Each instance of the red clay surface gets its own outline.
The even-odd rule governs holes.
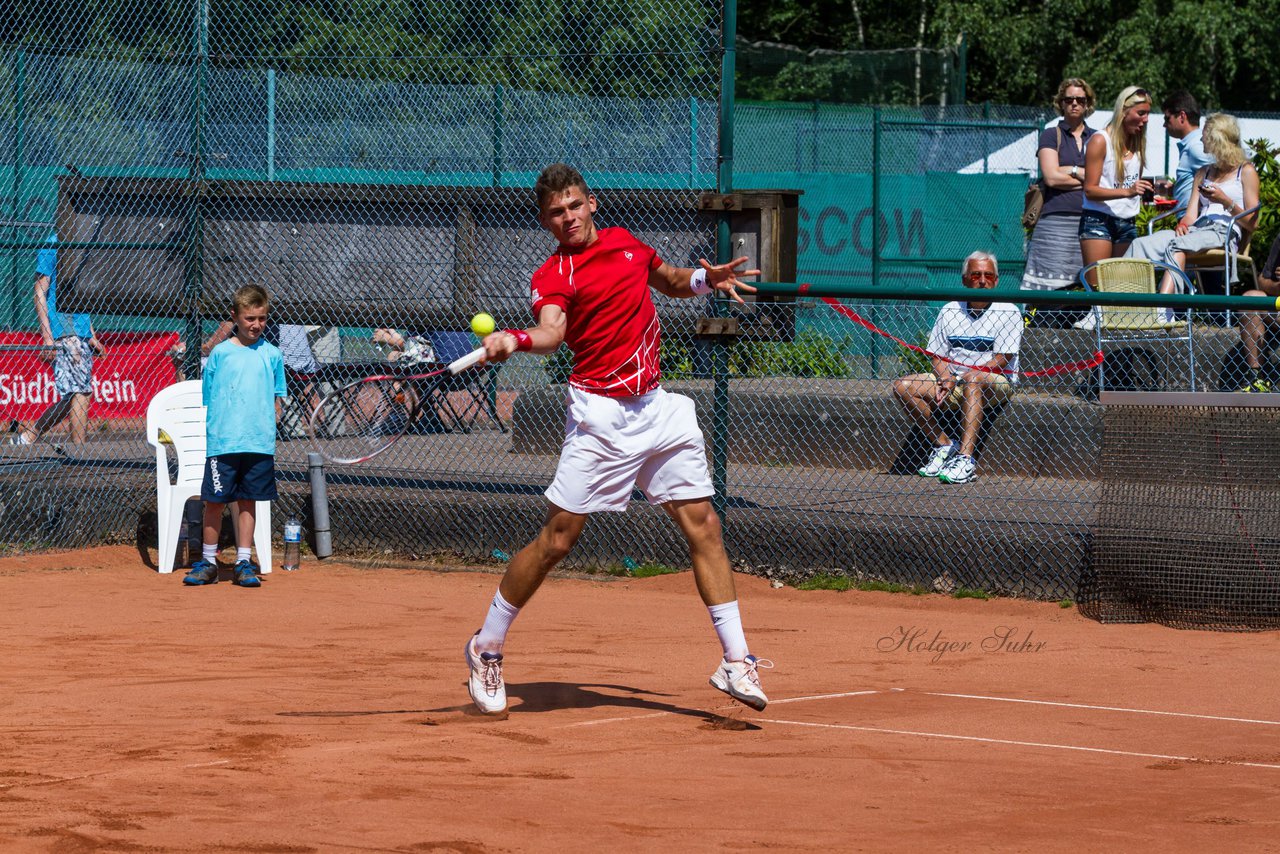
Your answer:
[[[1275,850],[1280,844],[1280,635],[1188,632],[1153,626],[1102,626],[1051,603],[772,589],[766,581],[740,576],[740,592],[752,650],[778,663],[763,675],[773,703],[761,714],[736,706],[706,684],[719,650],[689,574],[622,581],[551,579],[517,622],[507,648],[511,712],[506,720],[483,719],[469,711],[461,647],[481,619],[498,577],[481,572],[357,568],[306,561],[298,573],[274,572],[256,592],[224,584],[194,590],[145,568],[134,549],[120,547],[1,560],[0,847],[6,851],[428,851],[943,850]]]

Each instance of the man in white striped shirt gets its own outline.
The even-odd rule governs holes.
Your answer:
[[[930,334],[928,348],[934,371],[901,377],[893,383],[895,396],[934,446],[930,455],[918,471],[921,476],[934,477],[945,483],[964,483],[973,479],[976,467],[973,457],[985,407],[1007,399],[1016,383],[1023,322],[1017,305],[970,300],[949,302],[942,308]],[[998,281],[997,259],[988,252],[976,251],[967,257],[961,271],[964,286],[977,289],[993,289]],[[958,444],[941,428],[934,414],[944,405],[961,409],[961,437]]]

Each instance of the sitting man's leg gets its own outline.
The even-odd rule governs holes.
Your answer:
[[[1271,392],[1270,382],[1261,375],[1261,354],[1268,326],[1274,326],[1275,321],[1272,315],[1263,315],[1257,312],[1243,312],[1239,315],[1240,321],[1240,338],[1246,362],[1247,373],[1238,390],[1246,392]],[[1245,297],[1253,297],[1268,296],[1265,292],[1257,289],[1244,292]]]
[[[952,458],[938,477],[944,483],[964,483],[973,479],[976,467],[974,456],[981,427],[984,407],[1007,399],[1012,390],[1012,385],[1006,377],[997,373],[973,370],[967,373],[964,378],[962,395],[960,403],[962,418],[962,437],[957,455]]]
[[[922,373],[905,376],[895,380],[893,388],[895,396],[920,430],[932,443],[933,448],[925,462],[918,470],[919,475],[927,477],[937,477],[957,450],[957,446],[938,423],[934,414],[945,398],[940,399],[944,389],[934,373]]]

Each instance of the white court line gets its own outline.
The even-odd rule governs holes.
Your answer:
[[[563,725],[557,728],[569,728],[591,726],[619,722],[635,721],[675,714],[674,712],[665,710],[641,715],[625,716],[577,722]]]
[[[1217,760],[1192,757],[1135,752],[1084,746],[1033,742],[928,732],[910,731],[873,727],[783,720],[779,719],[754,719],[762,723],[878,733],[1018,746],[1105,754],[1150,759],[1157,759],[1219,765],[1245,766],[1280,770],[1280,764],[1272,764],[1226,760]]]
[[[666,710],[641,715],[625,716],[570,723],[557,728],[569,728],[600,725],[610,723],[634,721],[675,714],[675,712]],[[863,690],[865,691],[846,692],[771,700],[769,705],[775,705],[813,700],[829,699],[876,694],[882,692],[875,690]]]
[[[813,700],[819,700],[858,696],[871,695],[881,693],[879,690],[864,690],[858,691],[816,695],[770,700],[768,705],[776,705]]]
[[[1122,707],[1117,707],[1015,698],[925,691],[912,693],[931,696],[1041,705],[1049,706],[1164,716],[1169,716],[1218,721],[1280,726],[1280,721],[1242,718]]]

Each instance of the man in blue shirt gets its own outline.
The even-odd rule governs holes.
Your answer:
[[[1178,140],[1179,160],[1176,168],[1173,194],[1177,201],[1177,214],[1184,215],[1189,204],[1194,176],[1201,167],[1214,163],[1216,159],[1205,152],[1201,137],[1199,106],[1193,96],[1185,90],[1179,90],[1166,97],[1161,105],[1164,116],[1164,126],[1169,136]]]
[[[57,264],[56,237],[49,237],[49,247],[37,253],[34,287],[34,304],[45,350],[39,355],[46,361],[53,361],[55,386],[59,399],[49,406],[30,427],[26,428],[10,441],[16,444],[31,444],[70,415],[71,442],[82,443],[86,437],[89,406],[93,391],[92,374],[94,354],[105,355],[105,348],[95,335],[89,314],[65,314],[58,311],[56,303],[56,270]]]

